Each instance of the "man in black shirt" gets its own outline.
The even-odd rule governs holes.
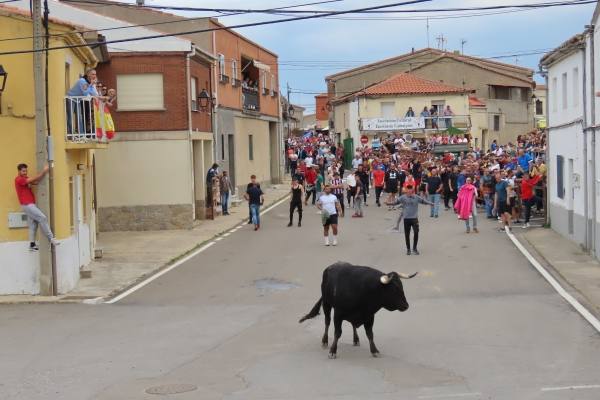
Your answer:
[[[365,169],[363,165],[359,165],[355,175],[357,176],[362,184],[361,193],[359,194],[363,196],[363,197],[364,203],[366,207],[368,189],[369,183],[369,174]]]
[[[426,178],[425,185],[425,190],[429,196],[429,200],[433,203],[431,207],[430,217],[435,218],[439,218],[439,209],[441,193],[443,187],[442,180],[438,174],[437,168],[433,168],[431,171],[431,175]]]
[[[385,181],[386,191],[388,194],[388,198],[386,203],[390,204],[394,204],[396,200],[396,196],[398,192],[398,190],[400,175],[395,164],[392,164],[391,168],[386,172]]]
[[[248,201],[251,212],[252,220],[255,226],[254,230],[257,231],[260,227],[260,207],[264,202],[264,194],[261,189],[259,184],[256,181],[256,176],[251,174],[251,181],[248,185],[247,190],[243,197]]]

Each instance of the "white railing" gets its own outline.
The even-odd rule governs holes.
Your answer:
[[[92,97],[66,96],[65,101],[66,129],[66,140],[70,142],[76,142],[80,143],[105,141],[106,139],[104,124],[104,103],[100,100]],[[98,125],[96,120],[100,121]]]
[[[452,116],[442,116],[424,117],[425,129],[428,130],[445,130],[449,128],[455,128],[463,130],[469,129],[471,126],[471,122],[470,115],[454,115]]]

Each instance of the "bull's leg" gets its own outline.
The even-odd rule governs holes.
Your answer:
[[[334,339],[332,344],[330,348],[329,358],[331,359],[335,359],[336,358],[338,341],[342,334],[342,319],[340,316],[338,311],[336,310],[334,314]]]
[[[322,306],[325,318],[325,330],[322,339],[322,344],[323,348],[327,348],[328,344],[328,332],[331,321],[331,309],[332,307],[324,302]]]
[[[359,337],[357,331],[357,329],[355,325],[353,325],[353,342],[354,346],[360,346],[360,342]]]
[[[377,357],[379,355],[379,351],[374,343],[373,334],[374,315],[367,319],[367,320],[364,324],[365,331],[369,341],[370,346],[370,350],[373,356],[373,357]]]

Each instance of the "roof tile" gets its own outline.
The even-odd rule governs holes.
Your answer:
[[[470,90],[463,88],[425,79],[409,73],[401,73],[365,89],[362,93],[369,95],[382,95],[405,94],[428,94],[451,93],[463,93],[470,92]]]

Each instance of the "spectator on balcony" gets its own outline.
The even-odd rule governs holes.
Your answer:
[[[443,112],[443,115],[447,117],[452,117],[455,115],[451,108],[449,104]],[[452,126],[452,118],[445,118],[446,129],[447,128],[451,128]]]
[[[431,115],[426,105],[421,112],[420,115],[420,117],[424,119],[424,125],[426,129],[429,129],[431,126],[431,121],[430,119]]]
[[[415,117],[415,114],[412,108],[413,107],[409,107],[405,115],[406,118],[413,117]]]
[[[76,96],[80,97],[89,96],[99,96],[97,88],[97,75],[95,69],[90,69],[86,71],[84,76],[79,79],[75,84],[67,93],[68,96]]]
[[[97,88],[97,75],[95,69],[89,69],[67,92],[67,96],[72,97],[66,101],[67,127],[67,132],[71,134],[75,133],[80,134],[84,134],[91,137],[93,133],[91,117],[92,109],[90,102],[79,99],[81,97],[98,97],[99,95]],[[73,114],[75,114],[76,126],[73,126]]]
[[[108,140],[112,140],[115,133],[115,128],[110,109],[113,105],[116,98],[116,89],[109,89],[105,86],[102,86],[101,91],[101,97],[94,100],[94,112],[96,128],[96,136],[98,139],[102,139],[105,133]]]
[[[431,119],[432,127],[434,129],[438,129],[438,112],[436,107],[432,106],[430,110],[429,111]]]

